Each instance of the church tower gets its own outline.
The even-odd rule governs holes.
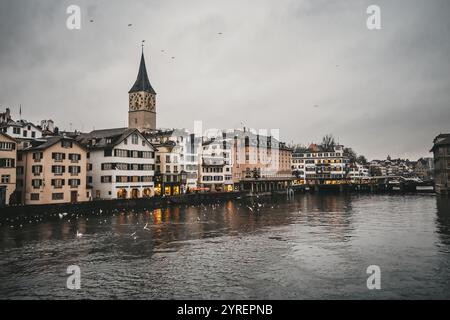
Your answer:
[[[129,107],[128,128],[136,128],[141,131],[156,129],[156,93],[152,87],[149,80],[146,68],[143,49],[140,64],[138,75],[135,83],[129,92]]]

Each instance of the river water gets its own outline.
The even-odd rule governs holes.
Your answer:
[[[80,212],[74,215],[45,217],[35,216],[25,219],[11,220],[0,216],[0,298],[15,299],[240,299],[423,299],[450,298],[450,200],[429,194],[403,195],[300,194],[289,200],[282,197],[251,202],[240,200],[211,205],[183,206],[144,212]],[[69,290],[66,286],[69,265],[78,265],[81,271],[81,290]],[[366,272],[369,265],[378,265],[381,271],[381,290],[369,290],[366,283],[369,276]],[[84,235],[77,239],[77,231]]]

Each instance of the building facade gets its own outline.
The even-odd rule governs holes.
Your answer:
[[[449,195],[450,179],[450,134],[440,134],[433,141],[434,145],[430,152],[433,152],[434,160],[434,173],[435,189],[437,193]]]
[[[28,140],[38,139],[42,138],[42,132],[41,128],[37,126],[32,123],[25,120],[20,120],[16,121],[11,118],[10,109],[6,107],[6,111],[0,114],[0,131],[15,139],[19,139]]]
[[[197,190],[199,177],[199,155],[201,151],[201,137],[197,137],[184,129],[159,129],[161,130],[147,131],[144,133],[145,137],[156,146],[159,146],[158,149],[157,155],[159,155],[160,166],[158,168],[158,173],[165,173],[166,169],[163,164],[161,167],[161,161],[164,161],[167,155],[173,158],[177,158],[177,168],[180,173],[182,172],[186,179],[186,183],[179,186],[183,188],[179,192],[191,192]]]
[[[311,185],[318,184],[337,184],[344,183],[347,176],[347,166],[350,160],[344,155],[343,146],[339,145],[327,150],[317,145],[313,144],[306,148],[298,148],[294,150],[291,164],[292,172],[295,177],[297,182]]]
[[[16,173],[17,151],[17,144],[15,139],[4,133],[0,132],[0,207],[7,205],[15,201],[12,199],[14,193],[16,189]]]
[[[155,148],[137,129],[127,128],[96,130],[86,134],[78,135],[77,140],[88,150],[87,178],[87,182],[92,191],[92,199],[127,199],[144,198],[154,196],[154,180]]]
[[[154,145],[157,149],[155,165],[155,194],[158,196],[167,196],[178,195],[186,192],[187,188],[186,174],[184,170],[183,160],[181,158],[181,146],[177,145],[173,140]]]
[[[60,203],[73,203],[85,201],[89,200],[89,191],[86,186],[87,154],[85,148],[72,138],[57,136],[45,139],[33,141],[31,146],[19,151],[17,169],[18,192],[23,204],[30,205]]]
[[[199,184],[201,189],[214,192],[228,192],[234,190],[232,156],[232,145],[233,139],[228,138],[224,135],[221,137],[209,139],[202,144],[202,150],[199,176],[200,178]]]

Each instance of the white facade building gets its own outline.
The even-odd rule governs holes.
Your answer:
[[[97,130],[87,134],[82,134],[76,139],[88,148],[88,184],[92,189],[91,195],[95,199],[142,198],[154,196],[154,177],[155,155],[155,148],[137,129],[127,128],[116,129]]]
[[[170,157],[177,160],[177,166],[178,172],[186,172],[186,183],[180,192],[182,193],[195,190],[198,186],[199,176],[198,177],[199,167],[199,155],[201,152],[201,137],[197,137],[193,134],[190,134],[186,129],[170,129],[166,130],[159,130],[149,133],[145,133],[145,135],[149,141],[155,145],[160,145],[170,147]],[[164,161],[169,151],[165,149],[161,151],[161,156],[160,161]],[[164,173],[167,171],[165,167],[158,170]]]
[[[199,176],[200,174],[200,187],[209,189],[211,191],[233,191],[233,175],[232,171],[233,167],[232,159],[232,144],[233,140],[223,135],[223,137],[213,138],[203,143]]]
[[[308,148],[298,149],[294,150],[292,157],[291,164],[292,171],[294,176],[297,176],[301,183],[312,184],[335,184],[346,178],[346,171],[349,160],[344,155],[343,146],[339,145],[335,146],[333,149],[325,150],[316,145],[312,145]]]
[[[0,114],[0,131],[15,139],[22,139],[29,140],[38,139],[42,138],[42,130],[37,126],[28,121],[24,120],[15,121],[11,118],[9,109],[6,109],[6,112]]]

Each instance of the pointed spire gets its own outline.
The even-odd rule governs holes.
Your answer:
[[[142,52],[139,70],[137,78],[135,83],[129,92],[130,93],[142,91],[149,92],[156,95],[156,93],[152,87],[149,80],[146,68],[144,54],[143,47],[144,49],[144,44],[142,44]]]

